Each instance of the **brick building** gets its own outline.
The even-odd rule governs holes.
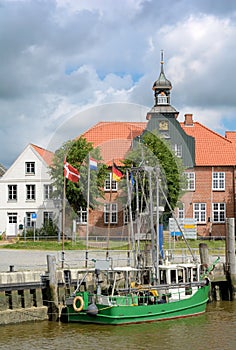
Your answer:
[[[99,147],[105,163],[110,167],[114,159],[116,164],[120,165],[126,154],[132,147],[134,138],[141,135],[147,130],[156,133],[170,144],[177,157],[181,158],[185,169],[188,184],[187,188],[176,209],[177,218],[194,218],[197,222],[197,234],[203,236],[225,236],[226,232],[225,218],[235,217],[235,187],[236,145],[236,131],[227,131],[224,137],[211,130],[200,123],[193,120],[192,114],[186,114],[184,122],[178,122],[179,112],[171,105],[170,101],[172,85],[166,78],[164,71],[164,63],[162,59],[160,77],[153,83],[154,98],[155,104],[147,114],[145,122],[99,122],[83,134],[87,141],[92,142],[94,147]],[[90,213],[90,234],[106,234],[104,229],[109,225],[113,235],[127,233],[125,208],[120,205],[117,200],[119,193],[119,184],[111,180],[111,173],[104,186],[105,198],[102,202],[100,210]],[[80,234],[86,231],[81,223],[79,229]],[[84,214],[85,209],[81,208],[80,217]],[[108,218],[110,215],[110,223]]]

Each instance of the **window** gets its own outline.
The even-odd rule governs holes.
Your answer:
[[[8,221],[10,224],[17,223],[17,213],[13,212],[9,212],[8,215]]]
[[[26,200],[34,200],[36,199],[35,196],[36,198],[35,193],[35,185],[26,185]]]
[[[194,219],[199,223],[205,223],[206,221],[206,204],[204,203],[194,203]]]
[[[53,212],[44,212],[43,215],[43,223],[45,224],[51,222],[53,222]]]
[[[178,271],[174,270],[170,270],[170,275],[171,283],[176,283],[176,272]]]
[[[8,185],[8,200],[12,200],[16,201],[17,199],[17,185]]]
[[[44,185],[44,199],[52,199],[53,187],[52,185]]]
[[[161,104],[167,104],[167,96],[163,94],[159,94],[158,97],[158,102],[159,106]]]
[[[179,203],[178,208],[178,219],[184,219],[185,217],[185,210],[184,203]]]
[[[174,147],[174,152],[176,156],[176,157],[181,158],[182,156],[182,145],[180,144],[175,144]]]
[[[117,209],[117,204],[115,203],[109,203],[104,205],[104,223],[106,224],[110,223],[109,222],[113,224],[117,223],[118,216]]]
[[[25,165],[25,173],[28,174],[35,174],[35,162],[26,162]]]
[[[212,175],[212,189],[215,190],[225,190],[225,173],[223,172],[213,172]]]
[[[186,190],[193,191],[195,190],[195,173],[193,172],[186,172],[185,174],[187,181],[187,185]]]
[[[114,180],[112,180],[112,173],[109,173],[105,181],[104,188],[105,191],[117,191],[118,185],[117,187],[117,182]],[[112,189],[111,187],[112,185]]]
[[[86,224],[87,222],[87,209],[83,208],[79,208],[81,209],[76,213],[78,213],[77,222],[77,223],[82,224]]]
[[[226,209],[225,203],[213,203],[212,206],[212,212],[213,222],[216,223],[220,223],[225,222],[225,207]]]
[[[26,212],[26,220],[25,224],[27,228],[35,227],[34,226],[35,220],[32,220],[32,214],[35,214],[35,212]]]

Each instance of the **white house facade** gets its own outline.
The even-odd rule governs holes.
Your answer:
[[[16,236],[23,233],[24,229],[37,228],[41,228],[44,223],[50,219],[57,220],[59,211],[52,199],[52,182],[47,168],[51,164],[53,153],[32,144],[29,144],[18,157],[12,165],[0,179],[0,234],[4,234],[8,237]]]

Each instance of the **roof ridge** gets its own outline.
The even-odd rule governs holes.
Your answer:
[[[226,141],[232,144],[232,141],[231,141],[225,137],[221,135],[213,130],[210,129],[204,125],[199,122],[194,122],[194,124],[198,124],[199,125],[203,128],[210,132],[210,133],[214,134],[219,137],[225,141]],[[183,124],[181,125],[185,126],[184,123],[185,122],[180,122],[180,124]]]
[[[33,148],[42,159],[49,165],[52,163],[52,159],[54,155],[54,153],[53,152],[48,150],[44,148],[31,143],[29,145]]]
[[[141,122],[133,121],[102,121],[98,122],[98,123],[94,125],[94,127],[100,124],[108,124],[112,123],[112,124],[116,123],[129,124],[147,124],[147,122],[145,121]]]
[[[35,148],[41,149],[42,150],[53,154],[53,152],[42,147],[32,143],[30,143],[31,146]]]
[[[83,133],[81,135],[82,137],[93,130],[105,124],[112,124],[117,123],[124,124],[128,125],[128,124],[137,126],[137,124],[141,124],[145,125],[148,123],[144,121],[145,122],[139,122],[131,121],[133,122],[121,121],[101,121],[92,126]]]

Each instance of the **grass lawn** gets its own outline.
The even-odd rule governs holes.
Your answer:
[[[19,240],[15,241],[8,242],[0,241],[0,249],[20,249],[41,250],[62,251],[62,242],[52,241],[29,241]],[[188,245],[193,249],[199,248],[199,243],[205,243],[208,247],[211,252],[214,251],[216,255],[218,251],[221,255],[225,250],[225,240],[188,240]],[[67,239],[64,243],[64,250],[85,250],[86,248],[85,241],[81,241],[73,242]],[[164,250],[171,249],[179,250],[188,248],[186,244],[183,240],[176,241],[172,240],[164,243]],[[125,242],[113,241],[111,240],[109,243],[109,249],[124,250],[128,250],[128,246]],[[89,249],[94,249],[98,250],[103,249],[107,249],[107,242],[97,242],[89,241]]]

